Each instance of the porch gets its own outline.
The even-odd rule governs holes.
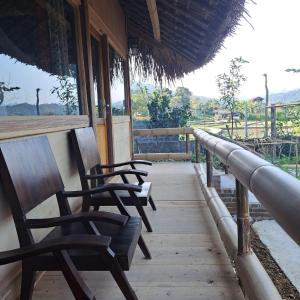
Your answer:
[[[149,178],[153,183],[153,196],[159,209],[155,212],[148,208],[147,212],[154,228],[154,233],[148,233],[144,230],[143,234],[151,251],[153,259],[149,261],[143,258],[141,251],[137,249],[131,270],[127,272],[128,278],[139,298],[144,300],[151,299],[184,299],[188,300],[193,299],[244,299],[233,269],[203,195],[192,162],[169,162],[165,163],[157,163],[149,168]],[[33,299],[73,299],[71,292],[61,273],[55,272],[47,272],[38,283],[34,291]],[[116,285],[109,272],[85,272],[82,276],[98,299],[125,299]]]

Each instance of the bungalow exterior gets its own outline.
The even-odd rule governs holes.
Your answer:
[[[158,81],[179,78],[209,62],[220,48],[225,37],[232,32],[244,10],[244,0],[207,1],[187,0],[183,1],[153,0],[22,0],[8,1],[1,0],[0,6],[0,141],[17,139],[37,135],[44,135],[48,137],[66,187],[73,190],[81,188],[75,160],[70,146],[69,133],[70,129],[92,126],[97,137],[102,163],[109,163],[127,160],[133,158],[132,139],[130,87],[130,70],[142,77],[151,77]],[[2,251],[19,247],[15,227],[7,201],[1,191],[0,200],[0,245]],[[12,299],[15,295],[8,291],[18,291],[21,271],[19,263],[0,267],[0,299]],[[34,210],[34,215],[54,216],[58,214],[57,203],[49,199],[45,205],[39,206]],[[71,202],[74,210],[80,209],[80,199]],[[38,240],[45,235],[45,231],[38,231],[35,238]]]

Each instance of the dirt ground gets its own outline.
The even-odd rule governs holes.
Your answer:
[[[251,233],[251,245],[255,253],[269,275],[272,280],[274,284],[277,288],[281,296],[284,300],[288,300],[293,299],[300,300],[300,294],[281,269],[271,255],[268,249],[261,241],[258,235],[252,230]]]

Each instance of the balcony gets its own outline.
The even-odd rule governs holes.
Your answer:
[[[129,279],[139,298],[145,300],[159,299],[190,300],[195,299],[233,300],[244,299],[236,275],[223,245],[203,194],[192,162],[167,162],[165,163],[157,163],[149,168],[150,179],[153,183],[153,194],[159,209],[155,213],[150,208],[147,212],[154,228],[154,233],[148,233],[144,230],[143,234],[152,253],[153,260],[148,261],[143,258],[141,251],[137,249],[132,268],[127,274]],[[61,273],[55,272],[47,272],[38,283],[34,291],[33,299],[73,299],[71,292]],[[87,272],[82,274],[87,284],[95,294],[97,299],[125,299],[114,282],[109,272]]]

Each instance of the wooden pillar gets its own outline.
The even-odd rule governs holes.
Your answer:
[[[196,163],[200,163],[200,144],[199,139],[195,137],[195,151],[196,159]]]
[[[298,176],[298,157],[299,159],[298,155],[299,157],[298,150],[298,135],[296,138],[295,150],[296,164],[295,174],[297,178]]]
[[[109,49],[109,45],[107,35],[104,34],[101,39],[102,54],[103,76],[103,85],[105,105],[105,114],[106,126],[108,146],[108,159],[109,163],[114,163],[114,158],[113,139],[112,116],[111,100],[110,85],[110,72]]]
[[[82,3],[80,7],[81,25],[82,36],[83,54],[84,61],[85,77],[86,87],[87,103],[89,116],[90,126],[93,126],[95,133],[97,129],[96,116],[96,111],[95,107],[93,81],[92,59],[91,48],[91,44],[89,20],[89,6],[87,0],[82,0]],[[97,137],[97,133],[95,136]]]
[[[267,137],[268,135],[268,112],[269,98],[268,81],[268,79],[267,74],[263,74],[265,78],[265,89],[266,93],[265,106],[265,129],[264,136]]]
[[[131,159],[135,158],[134,157],[134,149],[133,145],[134,141],[133,132],[132,134],[133,128],[132,109],[131,95],[130,86],[130,80],[129,63],[129,59],[127,56],[127,59],[123,62],[124,66],[124,77],[125,93],[125,97],[126,115],[127,113],[130,117],[130,147]]]
[[[207,175],[207,187],[211,187],[212,185],[213,170],[213,166],[212,155],[206,148],[206,159]]]
[[[249,252],[251,248],[250,245],[250,223],[249,210],[248,195],[248,191],[236,178],[236,187],[237,209],[237,217],[238,239],[238,255],[240,255],[245,254]]]
[[[272,139],[276,139],[277,134],[276,131],[276,107],[277,106],[273,105],[271,107],[271,137]]]
[[[189,134],[186,134],[186,154],[190,153],[189,152]]]

